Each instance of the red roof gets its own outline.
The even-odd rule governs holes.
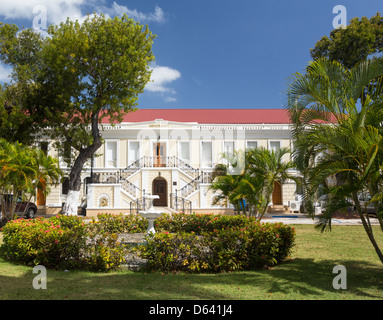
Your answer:
[[[134,112],[131,112],[125,115],[122,122],[140,122],[153,121],[157,119],[162,119],[166,121],[185,122],[194,122],[206,124],[285,124],[291,123],[287,110],[283,109],[140,109]],[[102,122],[104,123],[108,123],[108,119],[104,118]]]

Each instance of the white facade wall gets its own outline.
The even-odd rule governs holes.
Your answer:
[[[245,150],[248,141],[256,142],[258,147],[269,148],[279,142],[280,147],[291,147],[291,129],[289,125],[237,125],[233,124],[221,125],[200,125],[196,123],[183,123],[163,121],[153,121],[142,123],[123,123],[115,127],[106,126],[102,132],[105,143],[97,152],[94,161],[93,171],[114,174],[128,167],[133,161],[134,153],[138,159],[143,157],[152,158],[156,156],[155,149],[158,142],[165,147],[164,156],[180,158],[180,142],[189,142],[190,152],[190,166],[205,172],[211,172],[214,165],[221,162],[221,156],[224,151],[225,142],[233,142],[235,150]],[[137,192],[134,196],[125,192],[121,186],[115,187],[118,182],[88,186],[92,189],[89,195],[85,195],[85,186],[81,190],[79,204],[87,198],[89,208],[100,208],[100,197],[108,198],[108,208],[124,210],[129,202],[141,197],[144,189],[146,194],[153,193],[152,187],[154,178],[160,176],[167,181],[167,198],[173,193],[178,192],[195,178],[191,173],[186,171],[181,168],[164,166],[157,167],[153,166],[138,168],[127,180],[137,188]],[[213,208],[211,203],[214,193],[207,184],[199,183],[199,190],[185,197],[193,203],[193,209],[206,209]],[[65,198],[60,187],[52,187],[46,202],[48,207],[60,207]],[[283,204],[287,205],[289,201],[294,200],[296,187],[294,182],[284,183],[282,190]],[[210,167],[203,166],[202,142],[212,142],[212,162]],[[139,153],[130,152],[130,145],[139,142]],[[89,166],[83,173],[82,181],[91,174]],[[111,159],[113,151],[117,154],[113,167]],[[116,150],[107,147],[107,143],[112,143]],[[56,151],[50,148],[50,154],[57,155]]]

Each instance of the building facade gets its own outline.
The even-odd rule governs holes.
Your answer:
[[[217,194],[209,188],[212,181],[212,172],[215,165],[224,161],[221,154],[250,148],[261,147],[272,149],[285,147],[292,148],[291,127],[287,111],[280,109],[147,109],[142,109],[126,115],[121,123],[110,124],[105,118],[102,124],[103,145],[85,167],[82,176],[83,185],[80,195],[79,208],[86,206],[86,216],[94,216],[101,212],[118,213],[134,212],[145,207],[145,194],[159,195],[159,199],[154,200],[154,205],[172,211],[223,213],[233,213],[233,207],[229,204],[213,204]],[[58,213],[66,199],[67,190],[65,180],[61,186],[52,188],[46,199],[38,199],[38,205],[45,205],[46,213]],[[292,181],[286,181],[283,185],[275,188],[272,204],[282,206],[287,210],[292,202],[296,200],[296,184]],[[60,165],[64,171],[69,170],[64,162],[53,148],[48,148],[50,154],[60,158]]]

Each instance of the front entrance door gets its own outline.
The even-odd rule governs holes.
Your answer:
[[[272,201],[273,205],[282,205],[282,190],[281,183],[277,181],[275,181],[272,195]]]
[[[41,186],[42,186],[41,188],[37,188],[37,205],[45,205],[46,203],[46,199],[44,194],[44,190],[46,186],[46,181],[44,179],[40,179]]]
[[[153,163],[154,167],[165,167],[166,165],[166,144],[164,143],[157,142],[153,144],[154,147],[153,152],[154,156],[154,160]]]
[[[165,179],[161,178],[157,178],[153,180],[152,189],[152,194],[154,195],[158,195],[160,199],[156,199],[152,202],[154,206],[167,206],[167,183]]]

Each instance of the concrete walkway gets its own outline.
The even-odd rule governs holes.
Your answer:
[[[285,224],[315,224],[321,221],[319,217],[312,218],[308,217],[304,214],[268,214],[263,217],[262,222],[268,222],[272,223],[277,222],[281,222]],[[361,219],[351,219],[333,218],[332,221],[332,225],[362,225]],[[371,225],[379,225],[378,219],[370,217]]]

